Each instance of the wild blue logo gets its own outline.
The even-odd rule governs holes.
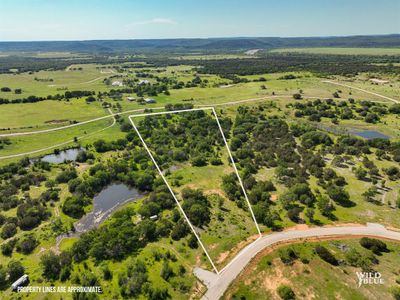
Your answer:
[[[384,280],[380,272],[356,272],[356,274],[358,278],[358,287],[361,287],[361,285],[372,284],[384,284]]]

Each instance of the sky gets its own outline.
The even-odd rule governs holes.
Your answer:
[[[235,0],[92,0],[0,0],[0,41],[67,40],[120,39],[185,38],[264,36],[295,37],[302,36],[338,36],[400,33],[400,0],[255,0],[249,1]]]

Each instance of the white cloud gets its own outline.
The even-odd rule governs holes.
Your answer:
[[[177,23],[176,21],[168,18],[155,18],[148,20],[140,21],[133,23],[127,25],[130,26],[145,25],[154,24],[161,24],[176,25]]]

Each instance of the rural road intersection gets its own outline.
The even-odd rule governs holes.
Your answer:
[[[302,230],[291,230],[270,234],[263,236],[247,246],[223,269],[218,274],[199,268],[194,268],[194,273],[207,287],[207,291],[202,299],[211,300],[216,300],[221,298],[230,285],[239,275],[255,256],[261,251],[266,248],[274,245],[278,243],[287,242],[303,239],[318,237],[330,237],[337,238],[353,236],[367,236],[400,241],[400,232],[389,230],[380,224],[370,223],[365,226],[360,225],[352,226],[319,227]]]

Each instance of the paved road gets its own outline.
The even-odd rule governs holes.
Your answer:
[[[324,80],[323,83],[328,83],[336,85],[342,86],[353,89],[357,90],[370,94],[380,97],[384,99],[386,99],[395,103],[400,103],[400,101],[383,95],[373,92],[356,87],[341,83],[333,81],[328,80]]]
[[[303,230],[292,230],[265,235],[243,249],[225,268],[220,271],[218,275],[212,272],[204,270],[200,268],[195,268],[194,273],[207,287],[208,289],[203,299],[217,300],[221,298],[230,285],[238,276],[241,272],[259,252],[267,247],[271,246],[280,242],[288,242],[300,239],[316,237],[331,237],[366,236],[370,236],[395,240],[400,241],[400,232],[388,230],[383,226],[379,224],[368,223],[367,226],[357,225],[359,226],[325,227],[320,227]]]

